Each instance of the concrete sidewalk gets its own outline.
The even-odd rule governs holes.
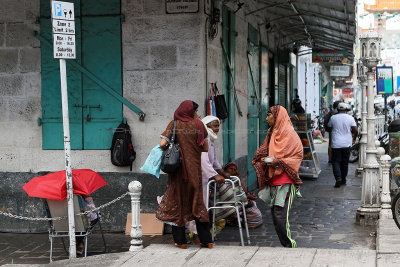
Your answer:
[[[169,244],[153,244],[138,252],[130,252],[106,254],[71,260],[65,260],[54,262],[48,266],[108,266],[117,267],[122,266],[126,267],[131,266],[233,266],[348,266],[356,267],[355,266],[371,267],[376,266],[388,267],[400,266],[400,232],[392,219],[380,219],[378,223],[377,242],[377,250],[359,249],[332,249],[298,248],[294,249],[277,247],[263,247],[249,246],[245,247],[221,246],[217,245],[212,249],[199,248],[198,246],[190,246],[185,250],[177,248]],[[44,265],[30,265],[33,266],[46,266]],[[6,266],[17,266],[15,265],[3,265]]]
[[[179,249],[169,245],[151,245],[138,253],[120,253],[116,255],[104,255],[70,261],[60,261],[49,266],[94,266],[98,265],[115,267],[120,266],[128,267],[129,266],[214,266],[323,266],[376,266],[376,253],[372,250],[347,250],[325,249],[300,248],[296,249],[281,248],[259,247],[250,246],[246,247],[216,246],[212,249],[200,249],[196,247],[191,247],[185,250]]]

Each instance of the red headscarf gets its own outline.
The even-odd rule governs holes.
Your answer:
[[[184,122],[195,120],[196,125],[197,139],[197,144],[201,147],[204,143],[204,126],[202,122],[198,119],[194,119],[194,115],[195,111],[194,110],[193,101],[188,100],[184,100],[179,106],[176,110],[174,114],[174,120],[180,120]]]
[[[238,165],[237,164],[233,162],[230,162],[226,164],[223,169],[225,170],[230,167],[233,166],[237,169],[238,169]]]
[[[296,185],[301,185],[302,182],[298,175],[298,171],[303,157],[303,147],[299,137],[295,131],[285,108],[278,105],[270,107],[270,111],[274,117],[275,122],[274,126],[269,128],[265,139],[263,143],[255,153],[252,163],[256,171],[258,179],[259,185],[261,187],[265,186],[268,182],[272,180],[274,176],[278,175],[285,171],[288,176],[293,180]],[[278,160],[279,167],[277,168],[268,167],[261,159],[268,156],[271,156]]]

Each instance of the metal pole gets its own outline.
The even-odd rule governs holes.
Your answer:
[[[387,118],[387,113],[388,109],[387,104],[387,100],[388,94],[384,94],[384,108],[385,106],[384,110],[385,112],[384,116],[385,114],[384,123],[384,132],[388,131],[387,130],[387,124],[386,126]],[[393,120],[395,119],[393,118],[392,118]]]
[[[67,82],[66,69],[66,63],[65,59],[60,59],[60,68],[61,88],[62,104],[63,120],[64,142],[66,173],[67,196],[68,204],[68,212],[69,234],[70,247],[69,250],[69,259],[76,258],[76,251],[75,228],[74,214],[73,195],[73,189],[72,174],[71,161],[70,134],[69,123],[68,100]]]

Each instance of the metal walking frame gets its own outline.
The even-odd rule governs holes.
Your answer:
[[[241,242],[241,245],[244,246],[244,241],[243,237],[242,228],[241,218],[239,210],[239,206],[241,206],[247,235],[247,241],[250,246],[250,239],[247,221],[247,218],[245,210],[245,202],[237,200],[241,197],[246,195],[241,185],[240,180],[237,176],[231,176],[230,179],[225,179],[225,184],[231,184],[234,194],[233,201],[227,201],[223,202],[217,201],[217,182],[213,179],[208,182],[207,187],[206,207],[208,211],[212,210],[213,217],[212,220],[212,240],[214,243],[214,237],[216,228],[215,225],[215,213],[216,209],[235,209],[236,211]],[[213,184],[213,204],[211,207],[209,202],[210,192],[210,188]],[[236,190],[237,187],[240,190]]]
[[[103,241],[104,247],[104,251],[89,251],[95,253],[105,253],[107,249],[105,240],[100,221],[101,220],[97,211],[98,218],[90,223],[88,221],[86,215],[75,215],[75,237],[84,237],[84,257],[88,256],[87,255],[87,241],[88,237],[92,232],[95,225],[99,225]],[[68,222],[67,218],[60,220],[53,220],[49,221],[49,226],[50,254],[50,262],[52,262],[53,246],[53,239],[57,237],[61,237],[64,249],[68,254],[64,241],[64,237],[69,237],[69,233]],[[44,199],[45,201],[45,208],[48,218],[60,217],[64,217],[68,214],[67,205],[67,199],[61,200]],[[82,209],[80,203],[82,203],[82,197],[78,195],[74,195],[74,210],[79,211]]]

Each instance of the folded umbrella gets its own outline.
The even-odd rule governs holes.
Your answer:
[[[65,199],[67,195],[66,180],[66,171],[64,170],[42,176],[36,177],[31,180],[22,187],[27,193],[31,197],[35,197],[51,199],[57,200],[61,200]],[[73,193],[76,194],[88,195],[107,184],[101,175],[89,169],[77,169],[72,171]]]

